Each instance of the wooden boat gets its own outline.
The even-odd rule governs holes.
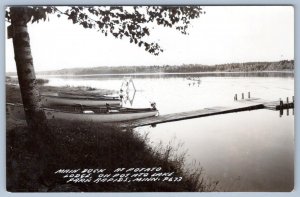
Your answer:
[[[111,122],[117,122],[134,120],[149,117],[156,116],[159,112],[154,108],[139,108],[141,109],[134,108],[112,107],[108,108],[104,107],[92,107],[80,106],[81,109],[79,110],[75,107],[71,110],[71,106],[58,106],[55,108],[43,108],[47,119],[69,120],[76,121],[92,121],[104,123]],[[16,119],[21,119],[25,120],[25,114],[24,109],[22,104],[17,104],[7,103],[6,105],[9,115]]]
[[[104,98],[113,99],[120,99],[120,97],[116,95],[100,95],[96,93],[85,93],[84,95],[76,93],[70,92],[58,92],[57,95],[61,97],[79,98],[85,98],[89,97],[96,98],[94,97],[99,98],[101,98],[106,99]]]
[[[201,79],[198,77],[187,77],[186,79],[191,81],[200,82],[201,82]]]
[[[78,105],[101,106],[105,106],[106,104],[113,105],[120,105],[121,101],[121,99],[117,97],[97,96],[71,96],[63,95],[65,96],[53,95],[42,95],[42,100],[43,106],[63,105]]]

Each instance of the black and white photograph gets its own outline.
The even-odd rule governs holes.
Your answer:
[[[294,7],[289,5],[113,5],[6,5],[5,10],[5,79],[6,101],[6,186],[7,192],[290,192],[294,190],[295,155],[294,104],[295,100],[294,73]]]

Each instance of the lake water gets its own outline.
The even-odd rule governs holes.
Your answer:
[[[175,146],[182,143],[181,151],[187,151],[187,163],[198,162],[204,168],[206,176],[213,180],[220,180],[220,188],[226,191],[291,191],[294,186],[294,118],[292,110],[286,111],[280,117],[279,111],[258,110],[200,118],[162,124],[153,127],[147,126],[138,128],[134,131],[143,134],[148,133],[151,146],[155,146],[161,142],[166,145],[170,143]],[[153,75],[141,74],[131,76],[136,88],[136,93],[130,88],[128,100],[122,105],[130,107],[150,107],[150,102],[155,102],[160,113],[163,114],[200,109],[217,106],[235,106],[240,104],[233,99],[236,93],[240,99],[243,92],[246,97],[249,91],[252,97],[262,98],[268,100],[277,100],[281,99],[285,101],[287,96],[291,100],[294,95],[294,73],[220,73],[216,74],[210,73],[203,74],[172,74],[168,75],[158,74]],[[123,80],[131,75],[92,75],[88,76],[38,76],[49,79],[49,85],[56,86],[88,86],[119,91]],[[200,82],[187,80],[188,77],[201,78]]]

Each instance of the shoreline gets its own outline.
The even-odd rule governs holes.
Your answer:
[[[6,115],[6,135],[7,147],[11,147],[7,151],[7,190],[13,192],[26,192],[30,191],[45,192],[63,192],[67,191],[92,192],[163,192],[167,191],[178,192],[199,192],[203,191],[207,192],[218,191],[218,185],[219,181],[213,181],[205,177],[201,165],[193,165],[193,169],[189,171],[185,170],[185,155],[178,154],[176,149],[170,146],[157,146],[151,147],[148,141],[147,135],[143,136],[136,133],[131,129],[121,130],[116,127],[109,127],[101,124],[88,121],[84,123],[69,121],[49,120],[47,123],[48,127],[46,133],[40,132],[35,137],[31,135],[32,131],[27,126],[26,122],[13,119],[8,115]],[[54,172],[62,168],[71,169],[77,169],[79,165],[81,168],[94,169],[98,168],[111,170],[119,168],[148,167],[160,166],[163,172],[173,172],[175,177],[182,177],[182,182],[165,182],[161,181],[153,182],[122,182],[117,185],[106,183],[92,183],[88,184],[72,182],[65,183],[63,178],[55,175]],[[18,87],[6,84],[6,101],[20,100],[20,91]],[[35,156],[39,154],[48,155],[40,159]],[[37,141],[44,146],[37,148]],[[33,176],[32,173],[35,169],[40,169]],[[58,87],[49,87],[51,88],[58,89]],[[170,156],[175,154],[174,158]]]
[[[96,96],[103,95],[115,94],[116,92],[117,91],[106,89],[97,89],[85,86],[49,86],[45,84],[46,85],[38,85],[40,93],[62,92],[70,92],[76,93],[80,95],[98,95]],[[21,97],[19,86],[19,84],[7,83],[6,81],[6,102],[14,103],[18,103],[22,102]]]
[[[293,74],[295,73],[294,69],[293,71],[286,70],[278,71],[269,71],[265,70],[267,71],[223,71],[203,72],[165,72],[145,73],[147,72],[141,73],[117,73],[97,74],[39,74],[37,73],[36,77],[40,76],[47,77],[47,76],[52,77],[60,77],[79,76],[77,77],[84,76],[145,76],[164,75],[190,75],[219,74],[248,74],[267,73],[278,73]],[[7,75],[5,76],[13,77],[17,77],[16,73],[15,75]]]

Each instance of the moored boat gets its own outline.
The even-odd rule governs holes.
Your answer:
[[[53,108],[43,108],[47,119],[67,120],[78,121],[91,121],[103,123],[114,122],[129,121],[149,117],[155,116],[158,114],[158,110],[154,107],[155,108],[143,108],[139,109],[135,108],[111,107],[90,107],[80,106],[81,109],[79,110],[75,108],[72,110],[65,108],[61,107]],[[15,104],[7,103],[6,105],[8,113],[13,117],[17,119],[25,119],[24,109],[22,104]]]
[[[121,98],[117,95],[100,95],[96,93],[87,93],[83,94],[85,95],[71,92],[59,92],[58,91],[57,96],[63,97],[78,98],[87,98],[91,97],[92,98],[101,98],[106,99],[104,98],[111,99],[117,99]]]
[[[186,79],[191,81],[200,82],[201,82],[201,79],[198,77],[187,77]]]
[[[99,96],[70,96],[64,95],[66,96],[46,95],[42,95],[42,100],[43,106],[63,105],[77,105],[98,106],[105,106],[106,104],[113,105],[120,105],[121,101],[121,99],[117,97]]]

